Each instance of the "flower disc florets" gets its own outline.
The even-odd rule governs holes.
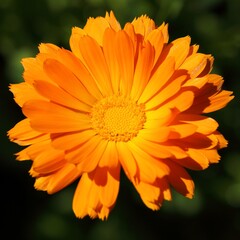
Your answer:
[[[94,106],[91,113],[91,120],[93,128],[103,139],[111,141],[123,141],[125,142],[130,140],[137,135],[140,129],[142,129],[144,124],[146,120],[146,116],[144,110],[144,104],[138,105],[133,101],[129,99],[122,96],[113,95],[105,98],[101,100],[96,104]]]

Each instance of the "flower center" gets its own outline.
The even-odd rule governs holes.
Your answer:
[[[145,112],[143,104],[139,105],[130,99],[126,98],[122,96],[113,95],[105,98],[98,102],[93,108],[91,114],[91,120],[93,128],[102,138],[107,140],[114,141],[128,141],[137,135],[140,129],[142,129],[144,124],[146,120]]]

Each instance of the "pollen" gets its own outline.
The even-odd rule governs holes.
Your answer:
[[[103,139],[111,141],[122,141],[126,142],[137,136],[138,132],[142,129],[146,120],[145,109],[143,104],[138,105],[138,104],[130,99],[129,99],[122,96],[114,95],[105,98],[101,100],[92,108],[91,117],[92,126],[96,133],[100,135]]]

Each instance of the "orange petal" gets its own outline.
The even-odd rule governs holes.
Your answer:
[[[97,194],[97,198],[98,198],[100,203],[105,206],[110,207],[115,203],[118,192],[119,183],[119,176],[120,168],[118,168],[118,178],[116,179],[113,178],[109,173],[107,167],[101,168],[102,167],[97,167],[94,171],[94,172],[89,174],[90,178],[93,180],[93,184],[97,185],[95,187],[98,192]],[[109,188],[110,185],[113,188]],[[98,207],[96,206],[97,207],[92,207],[94,208]]]
[[[109,23],[105,18],[101,17],[96,17],[98,18],[90,18],[88,19],[86,24],[83,29],[86,33],[88,35],[97,41],[99,45],[102,45],[103,36],[106,29],[110,27]]]
[[[47,189],[49,182],[52,177],[52,175],[49,175],[45,176],[41,176],[36,178],[34,186],[37,190],[47,191]],[[34,177],[35,177],[35,174],[33,170],[30,170],[31,175]]]
[[[202,169],[206,169],[209,165],[209,161],[207,157],[203,154],[201,150],[189,148],[187,151],[187,153],[191,159],[192,159],[202,167]]]
[[[202,168],[203,169],[207,168],[209,165],[209,163],[218,163],[220,159],[220,157],[216,149],[195,149],[189,148],[187,152],[190,157],[199,164]]]
[[[192,135],[184,138],[179,141],[179,139],[173,139],[169,140],[169,145],[170,143],[174,146],[178,146],[184,149],[192,148],[199,149],[211,149],[216,147],[218,143],[218,141],[217,137],[213,134],[207,135],[196,132]]]
[[[155,185],[143,182],[141,182],[137,184],[136,183],[135,187],[137,191],[138,191],[140,195],[142,200],[147,207],[153,210],[159,210],[163,200],[163,196],[161,190],[161,186],[155,186]]]
[[[110,76],[108,68],[102,49],[94,39],[88,36],[84,36],[80,38],[79,46],[84,62],[91,73],[98,87],[104,96],[106,96],[113,93],[113,89],[112,89]]]
[[[139,99],[139,102],[144,103],[153,97],[166,83],[175,71],[174,65],[175,63],[173,58],[168,58],[159,66],[157,70],[151,78],[148,83]]]
[[[218,123],[212,118],[195,114],[188,114],[182,113],[177,116],[176,120],[178,120],[181,122],[189,123],[195,125],[197,128],[197,132],[204,134],[210,134],[214,132],[218,127]]]
[[[38,142],[35,143],[27,147],[21,151],[16,155],[18,155],[17,160],[21,160],[19,161],[26,160],[30,160],[28,159],[34,160],[40,153],[44,151],[44,149],[48,148],[50,143],[50,139],[48,139]]]
[[[220,159],[220,155],[218,153],[216,149],[206,149],[208,150],[203,149],[201,150],[200,150],[207,158],[210,163],[218,163]]]
[[[180,146],[175,142],[174,143],[171,139],[163,143],[161,143],[161,149],[163,149],[163,151],[167,151],[172,154],[173,157],[177,159],[181,159],[186,157],[188,156],[185,150],[185,149]],[[180,141],[178,140],[177,140],[178,142]]]
[[[185,87],[192,87],[190,88],[194,91],[195,88],[196,90],[197,91],[203,87],[208,81],[208,77],[206,76],[198,78],[196,78],[189,79],[182,85]]]
[[[90,112],[91,108],[90,106],[74,97],[67,92],[60,88],[48,82],[39,80],[37,80],[34,82],[34,86],[39,93],[51,101],[61,105],[65,106],[69,108],[76,109],[83,112]]]
[[[83,141],[82,143],[80,139],[78,145],[76,142],[77,140],[76,138],[73,142],[72,148],[66,150],[66,155],[65,157],[67,161],[75,164],[79,164],[81,161],[85,161],[88,156],[92,153],[94,153],[97,146],[98,146],[101,139],[98,135],[92,137],[87,141]],[[61,148],[65,147],[61,145],[61,142],[64,143],[64,135],[62,139],[61,138],[58,146],[58,143],[56,147],[61,147]],[[68,147],[69,146],[70,148],[70,144],[66,146]],[[101,156],[97,158],[99,160]],[[53,145],[55,144],[53,140]],[[79,135],[75,135],[76,137]],[[75,144],[73,143],[76,143],[76,147]]]
[[[147,37],[150,32],[156,28],[155,22],[151,19],[145,15],[141,15],[143,16],[134,19],[131,24],[134,26],[134,29],[137,34],[142,34],[140,35]]]
[[[42,66],[43,64],[43,60],[47,59],[46,58],[45,54],[44,57],[44,59],[41,58],[42,54],[38,54],[36,58],[23,58],[21,62],[24,68],[24,72],[23,75],[24,79],[27,83],[31,84],[33,83],[35,79],[43,79],[47,81],[51,81],[48,76],[47,76],[43,70]]]
[[[89,193],[91,189],[92,181],[88,176],[88,175],[89,174],[86,173],[82,174],[81,178],[76,188],[73,200],[73,210],[76,216],[80,218],[81,218],[85,217],[88,213],[88,204],[90,199],[90,195]],[[91,199],[95,197],[92,193]]]
[[[152,97],[146,104],[146,109],[150,109],[158,107],[166,101],[168,101],[172,99],[174,99],[174,95],[181,91],[182,85],[185,81],[187,76],[185,74],[181,74],[181,72],[178,77],[178,72],[175,72],[171,78],[169,80],[155,96]]]
[[[44,53],[53,54],[53,55],[57,53],[55,52],[59,52],[57,51],[61,49],[57,46],[53,44],[49,43],[41,43],[38,48],[41,53]]]
[[[190,176],[184,168],[175,163],[170,160],[168,160],[166,159],[161,161],[166,164],[169,168],[170,169],[170,173],[168,177],[168,179],[171,185],[180,193],[185,196],[189,198],[192,198],[194,193],[194,183]]]
[[[210,89],[208,90],[212,90],[214,92],[221,90],[221,88],[224,82],[223,77],[219,75],[215,74],[209,74],[207,75],[208,79],[208,82],[212,84],[214,84],[212,85],[216,88]]]
[[[158,31],[159,30],[162,32],[164,40],[164,43],[168,43],[169,39],[168,28],[168,24],[163,23],[158,27]]]
[[[166,59],[170,57],[174,57],[175,63],[175,69],[178,69],[185,60],[189,52],[191,38],[188,36],[185,37],[176,39],[166,46],[166,47],[163,51],[160,59]]]
[[[156,170],[155,167],[149,159],[151,159],[151,157],[145,158],[146,154],[140,154],[140,152],[144,152],[138,149],[135,145],[131,144],[129,144],[130,148],[130,150],[136,160],[138,167],[138,173],[136,178],[137,178],[135,182],[142,181],[149,183],[153,183],[156,180],[157,176]],[[158,172],[161,172],[160,174],[162,174],[162,171],[161,170]]]
[[[193,44],[195,45],[190,46],[188,56],[192,55],[196,53],[197,53],[197,52],[199,49],[199,45]]]
[[[11,141],[13,141],[18,144],[23,146],[32,144],[43,141],[44,140],[49,139],[49,135],[40,133],[32,129],[30,125],[29,119],[24,119],[16,124],[12,129],[8,131],[8,135]]]
[[[194,98],[194,96],[193,92],[189,91],[186,91],[179,94],[179,95],[174,98],[173,98],[166,103],[165,102],[164,107],[172,108],[176,108],[177,109],[181,112],[185,111],[186,110],[192,106]]]
[[[215,134],[214,134],[218,141],[218,148],[220,149],[226,147],[227,147],[228,143],[228,142],[224,137],[224,136],[217,131],[216,130]]]
[[[99,210],[101,210],[103,206],[102,205],[99,200],[99,190],[97,186],[94,182],[92,178],[86,173],[84,173],[81,178],[74,195],[73,202],[73,210],[76,216],[80,218],[82,218],[88,215],[92,218],[96,218],[98,214]],[[107,218],[107,215],[103,216]]]
[[[169,139],[174,139],[183,138],[193,135],[197,130],[197,126],[196,126],[192,124],[172,124],[174,125],[170,125],[171,133],[169,135]]]
[[[219,93],[211,97],[210,98],[210,102],[209,106],[208,106],[204,109],[203,113],[207,113],[211,112],[216,111],[225,107],[234,97],[235,96],[231,96],[233,92],[231,91],[226,91],[224,90]]]
[[[147,120],[145,124],[144,123],[144,128],[148,129],[157,128],[167,125],[173,120],[176,114],[171,109],[163,107],[161,107],[155,110],[147,111],[146,114]]]
[[[50,133],[77,131],[87,129],[91,127],[90,119],[88,115],[79,112],[73,111],[71,109],[63,107],[54,103],[44,101],[36,100],[32,100],[27,102],[23,107],[23,112],[26,116],[30,118],[31,126],[36,130],[41,132]]]
[[[218,75],[214,74],[210,74],[207,76],[208,82],[198,90],[196,88],[194,91],[195,97],[194,102],[191,108],[188,109],[188,112],[193,114],[206,113],[207,113],[218,110],[223,107],[234,98],[231,91],[221,91],[221,87],[223,83],[222,77]]]
[[[45,148],[43,152],[39,153],[39,155],[35,158],[32,166],[33,170],[39,173],[44,174],[51,174],[56,171],[57,171],[63,167],[65,167],[64,166],[66,162],[64,159],[64,152],[55,149],[50,146],[47,148]]]
[[[66,150],[71,149],[79,145],[79,146],[85,143],[86,142],[95,135],[95,133],[94,131],[90,129],[91,130],[86,130],[78,132],[64,133],[55,133],[51,134],[52,145],[56,148],[59,149]]]
[[[150,155],[157,158],[168,158],[172,157],[172,156],[171,152],[167,150],[167,148],[162,147],[161,144],[156,143],[154,142],[148,141],[138,136],[137,137],[131,140],[131,142],[135,144],[141,149],[146,152]]]
[[[152,31],[151,31],[148,36],[147,35],[146,41],[149,41],[152,46],[153,46],[155,51],[154,58],[154,65],[158,60],[162,52],[164,45],[164,37],[162,31],[160,29],[156,29]]]
[[[195,78],[200,75],[201,72],[203,71],[207,64],[207,61],[210,57],[210,55],[200,54],[202,53],[197,53],[188,57],[181,66],[180,69],[185,69],[187,70],[189,74],[192,79]]]
[[[94,150],[94,152],[92,152],[88,151],[89,155],[86,156],[86,158],[80,159],[78,159],[79,161],[78,165],[77,165],[80,170],[84,172],[90,172],[94,170],[97,166],[99,163],[99,162],[103,156],[106,150],[107,145],[107,141],[100,141],[99,143]]]
[[[120,30],[121,28],[120,24],[119,23],[115,17],[114,13],[112,12],[114,11],[110,11],[110,13],[106,12],[105,19],[107,20],[113,30],[114,29],[116,31]]]
[[[80,177],[80,173],[78,169],[72,164],[67,163],[66,165],[53,175],[53,176],[50,180],[47,191],[48,191],[49,194],[52,194],[64,188]]]
[[[52,175],[51,176],[50,178],[47,186],[46,189],[49,194],[52,194],[64,188],[70,184],[80,176],[79,170],[77,169],[75,165],[68,163],[66,163],[64,167],[63,167],[58,171]],[[38,190],[38,187],[35,183],[35,186]]]
[[[129,38],[132,42],[133,43],[134,55],[135,59],[137,59],[138,55],[139,46],[143,44],[143,36],[139,35],[136,34],[133,26],[131,23],[126,23],[124,27],[123,32],[127,34]]]
[[[100,202],[105,206],[109,208],[113,207],[116,201],[119,190],[119,186],[120,180],[119,182],[120,172],[120,164],[117,164],[119,165],[115,168],[114,168],[107,170],[107,166],[106,169],[106,177],[107,179],[106,184],[98,186],[100,187],[99,192]],[[101,168],[97,168],[95,174],[94,179],[101,178],[103,177],[105,169]],[[97,184],[97,182],[95,179],[95,183]]]
[[[76,76],[65,66],[58,61],[53,59],[47,59],[44,63],[44,70],[48,76],[64,90],[66,91],[74,97],[87,104],[91,106],[96,102],[95,98],[87,92],[85,88]]]
[[[153,67],[154,59],[154,50],[152,46],[147,42],[145,46],[142,46],[139,50],[138,57],[135,69],[133,81],[133,84],[131,92],[132,99],[134,99],[138,100],[138,99],[144,90],[149,80],[151,72]]]
[[[151,154],[147,153],[138,146],[131,141],[128,144],[129,148],[133,155],[136,160],[136,162],[138,166],[138,179],[139,181],[143,181],[149,183],[154,183],[157,178],[158,177],[162,178],[163,176],[167,175],[168,172],[163,168],[160,167],[162,166],[159,166],[158,160],[151,156],[149,155]]]
[[[151,128],[141,129],[143,130],[139,131],[138,136],[146,140],[156,142],[158,143],[165,142],[169,137],[170,132],[170,128],[166,127],[160,127],[156,128]]]
[[[116,34],[111,28],[107,29],[106,30],[103,37],[103,50],[104,54],[111,78],[112,85],[114,93],[117,94],[119,93],[119,83],[121,75],[120,74],[119,63],[118,65],[117,57],[115,51],[115,46],[114,41]]]
[[[81,83],[83,87],[87,90],[90,95],[97,99],[101,99],[102,95],[93,78],[91,74],[83,63],[77,58],[71,52],[64,49],[60,49],[58,52],[57,57],[56,55],[57,60],[67,67],[77,78]]]
[[[138,171],[137,164],[135,159],[132,154],[132,153],[129,148],[127,144],[128,143],[122,142],[117,142],[116,144],[119,156],[119,160],[123,168],[125,173],[129,179],[133,182],[135,181],[135,178]]]
[[[163,199],[170,200],[171,200],[171,195],[170,188],[167,182],[166,178],[159,178],[152,184],[147,183],[143,182],[138,182],[140,183],[134,185],[136,189],[139,193],[142,199],[146,206],[153,210],[157,210],[161,207]]]
[[[172,158],[171,160],[177,164],[185,168],[187,168],[193,170],[202,170],[206,169],[209,165],[209,163],[205,160],[207,159],[202,158],[203,161],[196,161],[196,158],[185,157],[185,158],[178,159]]]
[[[79,145],[70,150],[66,151],[66,157],[65,155],[66,160],[77,165],[78,169],[85,172],[89,172],[94,170],[99,162],[105,150],[107,145],[107,141],[101,141],[101,139],[99,136],[95,136],[91,138],[88,141],[81,145]]]
[[[118,194],[119,184],[119,180],[110,176],[106,169],[97,168],[93,173],[87,174],[83,174],[81,179],[76,190],[73,201],[73,209],[76,216],[81,218],[87,215],[93,218],[98,217],[105,220],[108,216],[110,210],[113,206],[116,200]],[[120,168],[118,168],[116,173],[119,177]]]
[[[119,164],[118,154],[117,149],[116,142],[110,141],[108,141],[107,144],[106,148],[98,165],[100,167],[107,167],[111,169],[114,168],[112,169],[116,168]]]
[[[134,70],[134,48],[133,43],[128,35],[122,30],[117,32],[116,37],[115,49],[119,67],[121,74],[120,87],[120,91],[124,94],[130,94],[131,89],[133,80]]]
[[[74,55],[82,61],[83,60],[79,45],[79,40],[82,36],[86,35],[86,32],[82,29],[78,27],[73,27],[72,30],[72,32],[69,43],[70,43],[70,47]]]
[[[16,155],[16,160],[21,161],[31,160],[30,159],[30,158],[27,152],[28,150],[28,148],[32,147],[30,146],[26,148],[25,148],[14,155]]]
[[[25,103],[30,100],[34,99],[38,99],[42,100],[46,99],[38,93],[34,88],[33,86],[25,82],[22,83],[15,84],[11,84],[10,86],[10,90],[14,95],[14,99],[19,106],[22,107],[24,103]]]

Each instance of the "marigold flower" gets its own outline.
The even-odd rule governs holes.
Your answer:
[[[190,36],[180,38],[168,43],[168,25],[164,23],[158,28],[152,19],[142,16],[128,23],[122,28],[111,11],[105,17],[89,18],[84,28],[73,27],[70,39],[71,51],[49,44],[41,44],[36,58],[26,58],[21,61],[24,67],[24,83],[10,85],[16,102],[21,108],[26,118],[15,125],[8,133],[10,140],[18,144],[26,147],[16,155],[18,160],[32,160],[31,175],[36,178],[35,188],[53,194],[80,178],[73,200],[73,211],[77,217],[82,218],[87,215],[93,218],[106,219],[115,204],[119,189],[121,167],[135,188],[146,206],[154,210],[159,209],[164,199],[171,200],[171,186],[187,198],[192,198],[194,191],[194,183],[186,169],[197,170],[204,170],[212,163],[217,163],[220,158],[218,150],[227,146],[227,142],[217,130],[218,124],[214,119],[204,114],[221,109],[233,98],[232,92],[222,90],[223,78],[211,73],[214,57],[198,52],[198,45],[190,45]]]

